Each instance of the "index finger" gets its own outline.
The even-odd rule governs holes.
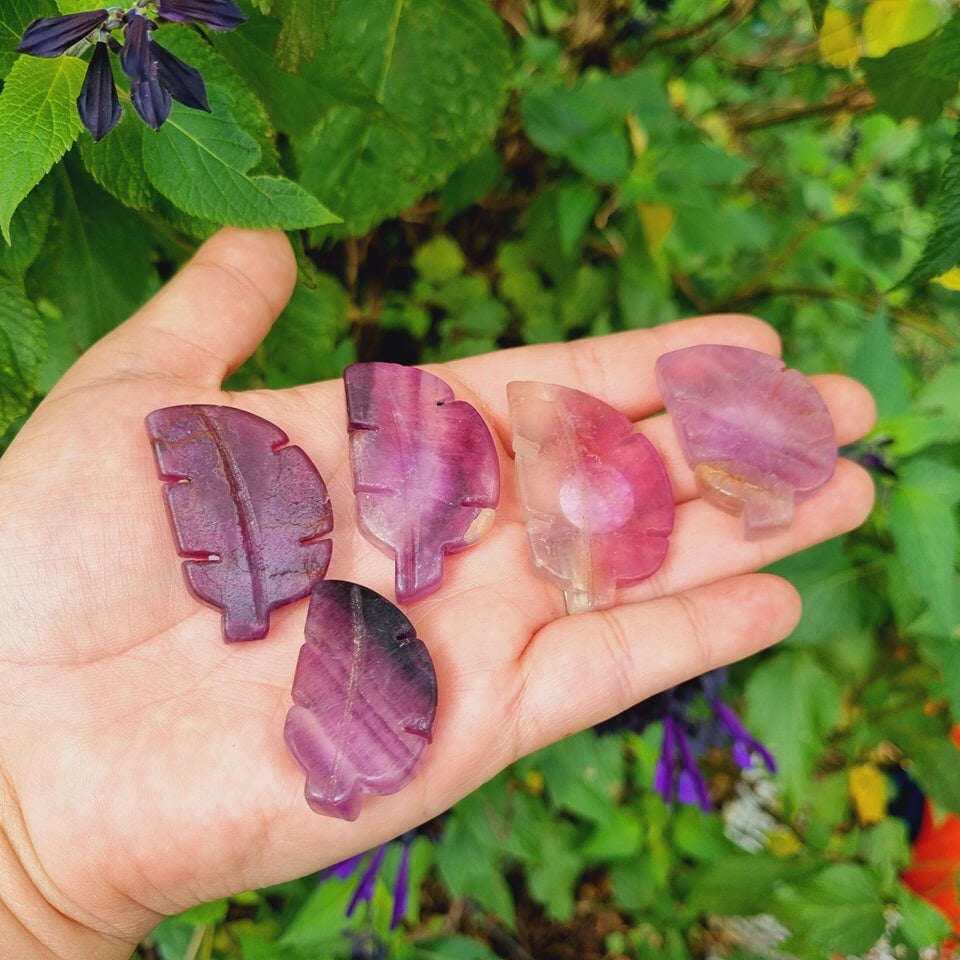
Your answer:
[[[779,336],[768,324],[752,316],[731,314],[705,316],[665,324],[661,326],[574,341],[518,347],[446,363],[440,375],[445,378],[452,376],[478,400],[488,421],[495,425],[506,449],[511,449],[508,411],[505,386],[511,380],[533,380],[571,387],[598,397],[635,422],[663,408],[654,374],[654,365],[659,355],[696,344],[713,343],[746,347],[779,356],[781,348]]]

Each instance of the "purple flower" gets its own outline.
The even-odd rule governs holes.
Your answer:
[[[213,29],[222,30],[232,29],[247,19],[231,0],[157,0],[157,15],[162,19],[178,23],[199,22]]]
[[[121,116],[121,109],[113,77],[106,42],[97,42],[95,46],[77,101],[78,112],[82,122],[95,141],[99,141],[116,126]]]
[[[749,769],[753,764],[753,756],[759,756],[763,762],[772,773],[777,769],[775,759],[766,747],[756,739],[750,735],[738,717],[722,700],[714,699],[710,703],[716,717],[729,735],[732,742],[732,753],[734,760],[741,769]]]
[[[655,773],[654,788],[669,805],[674,799],[683,804],[695,804],[708,813],[712,808],[707,784],[700,771],[681,721],[671,713],[664,718],[664,732],[660,756]]]
[[[56,57],[64,54],[72,47],[99,31],[109,19],[110,13],[106,8],[97,10],[33,20],[26,28],[16,51],[39,57]]]
[[[376,879],[383,865],[390,843],[380,845],[371,852],[353,856],[326,869],[321,875],[321,879],[331,876],[336,876],[341,879],[348,879],[357,871],[363,861],[369,858],[347,907],[346,916],[351,917],[361,902],[371,902],[374,894]],[[410,853],[415,832],[410,831],[398,840],[401,845],[400,860],[393,885],[393,905],[390,924],[390,930],[396,929],[406,911],[409,888],[409,875]]]
[[[151,48],[157,68],[157,77],[160,83],[170,94],[173,99],[189,107],[210,112],[205,85],[199,71],[184,62],[158,43],[151,40]]]

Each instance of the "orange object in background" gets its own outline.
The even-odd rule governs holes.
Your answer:
[[[940,955],[946,960],[958,956],[955,952],[960,936],[960,895],[957,888],[960,883],[960,816],[950,813],[935,823],[931,803],[926,800],[921,828],[913,847],[913,857],[910,865],[901,876],[903,883],[916,894],[940,910],[950,921],[955,937],[952,941],[943,945],[946,952]],[[960,750],[960,724],[953,729],[951,738]]]

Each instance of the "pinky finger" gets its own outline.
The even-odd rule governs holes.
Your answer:
[[[541,629],[523,652],[521,665],[526,682],[517,714],[517,747],[518,757],[600,722],[642,700],[678,683],[745,657],[778,642],[792,631],[800,616],[800,599],[793,587],[781,578],[766,574],[749,574],[702,586],[668,597],[562,618]]]

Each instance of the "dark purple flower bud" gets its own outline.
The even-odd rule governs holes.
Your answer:
[[[394,900],[390,924],[390,929],[395,930],[406,912],[409,883],[409,870],[412,841],[412,837],[402,843],[401,855],[394,886]]]
[[[354,873],[366,854],[360,853],[330,866],[321,871],[319,879],[322,880],[334,875],[339,879],[346,880]]]
[[[361,901],[371,902],[373,896],[376,877],[386,855],[388,844],[383,844],[376,851],[360,880],[348,905],[346,915],[350,917]]]
[[[155,130],[159,129],[169,116],[172,100],[169,92],[161,86],[155,74],[143,80],[131,79],[131,101],[137,112],[145,122]]]
[[[741,769],[748,769],[752,764],[754,755],[758,755],[771,772],[776,772],[776,762],[769,750],[761,743],[749,734],[737,715],[722,700],[716,699],[710,702],[715,715],[729,734],[732,742],[732,752],[734,760]]]
[[[99,141],[116,126],[121,116],[121,109],[111,67],[106,43],[98,42],[95,46],[77,101],[78,113],[83,124],[95,141]]]
[[[26,29],[15,51],[39,57],[54,57],[62,55],[70,48],[105,24],[109,16],[109,11],[104,8],[90,11],[47,18],[39,18],[32,21]]]
[[[677,722],[672,715],[667,715],[664,720],[661,750],[654,776],[654,788],[663,798],[666,803],[671,803],[673,799],[673,783],[674,759],[676,748],[676,732]]]
[[[157,76],[160,83],[170,94],[172,98],[189,107],[210,112],[204,81],[197,70],[180,59],[156,42],[151,40],[150,48],[157,67]]]
[[[165,20],[182,23],[195,22],[202,23],[213,29],[228,31],[248,19],[236,6],[232,0],[159,0],[157,7],[158,16]]]
[[[125,73],[133,80],[147,81],[152,75],[155,79],[157,74],[152,48],[149,37],[150,24],[145,17],[134,11],[130,16],[124,28],[124,44],[120,52],[120,62]]]

